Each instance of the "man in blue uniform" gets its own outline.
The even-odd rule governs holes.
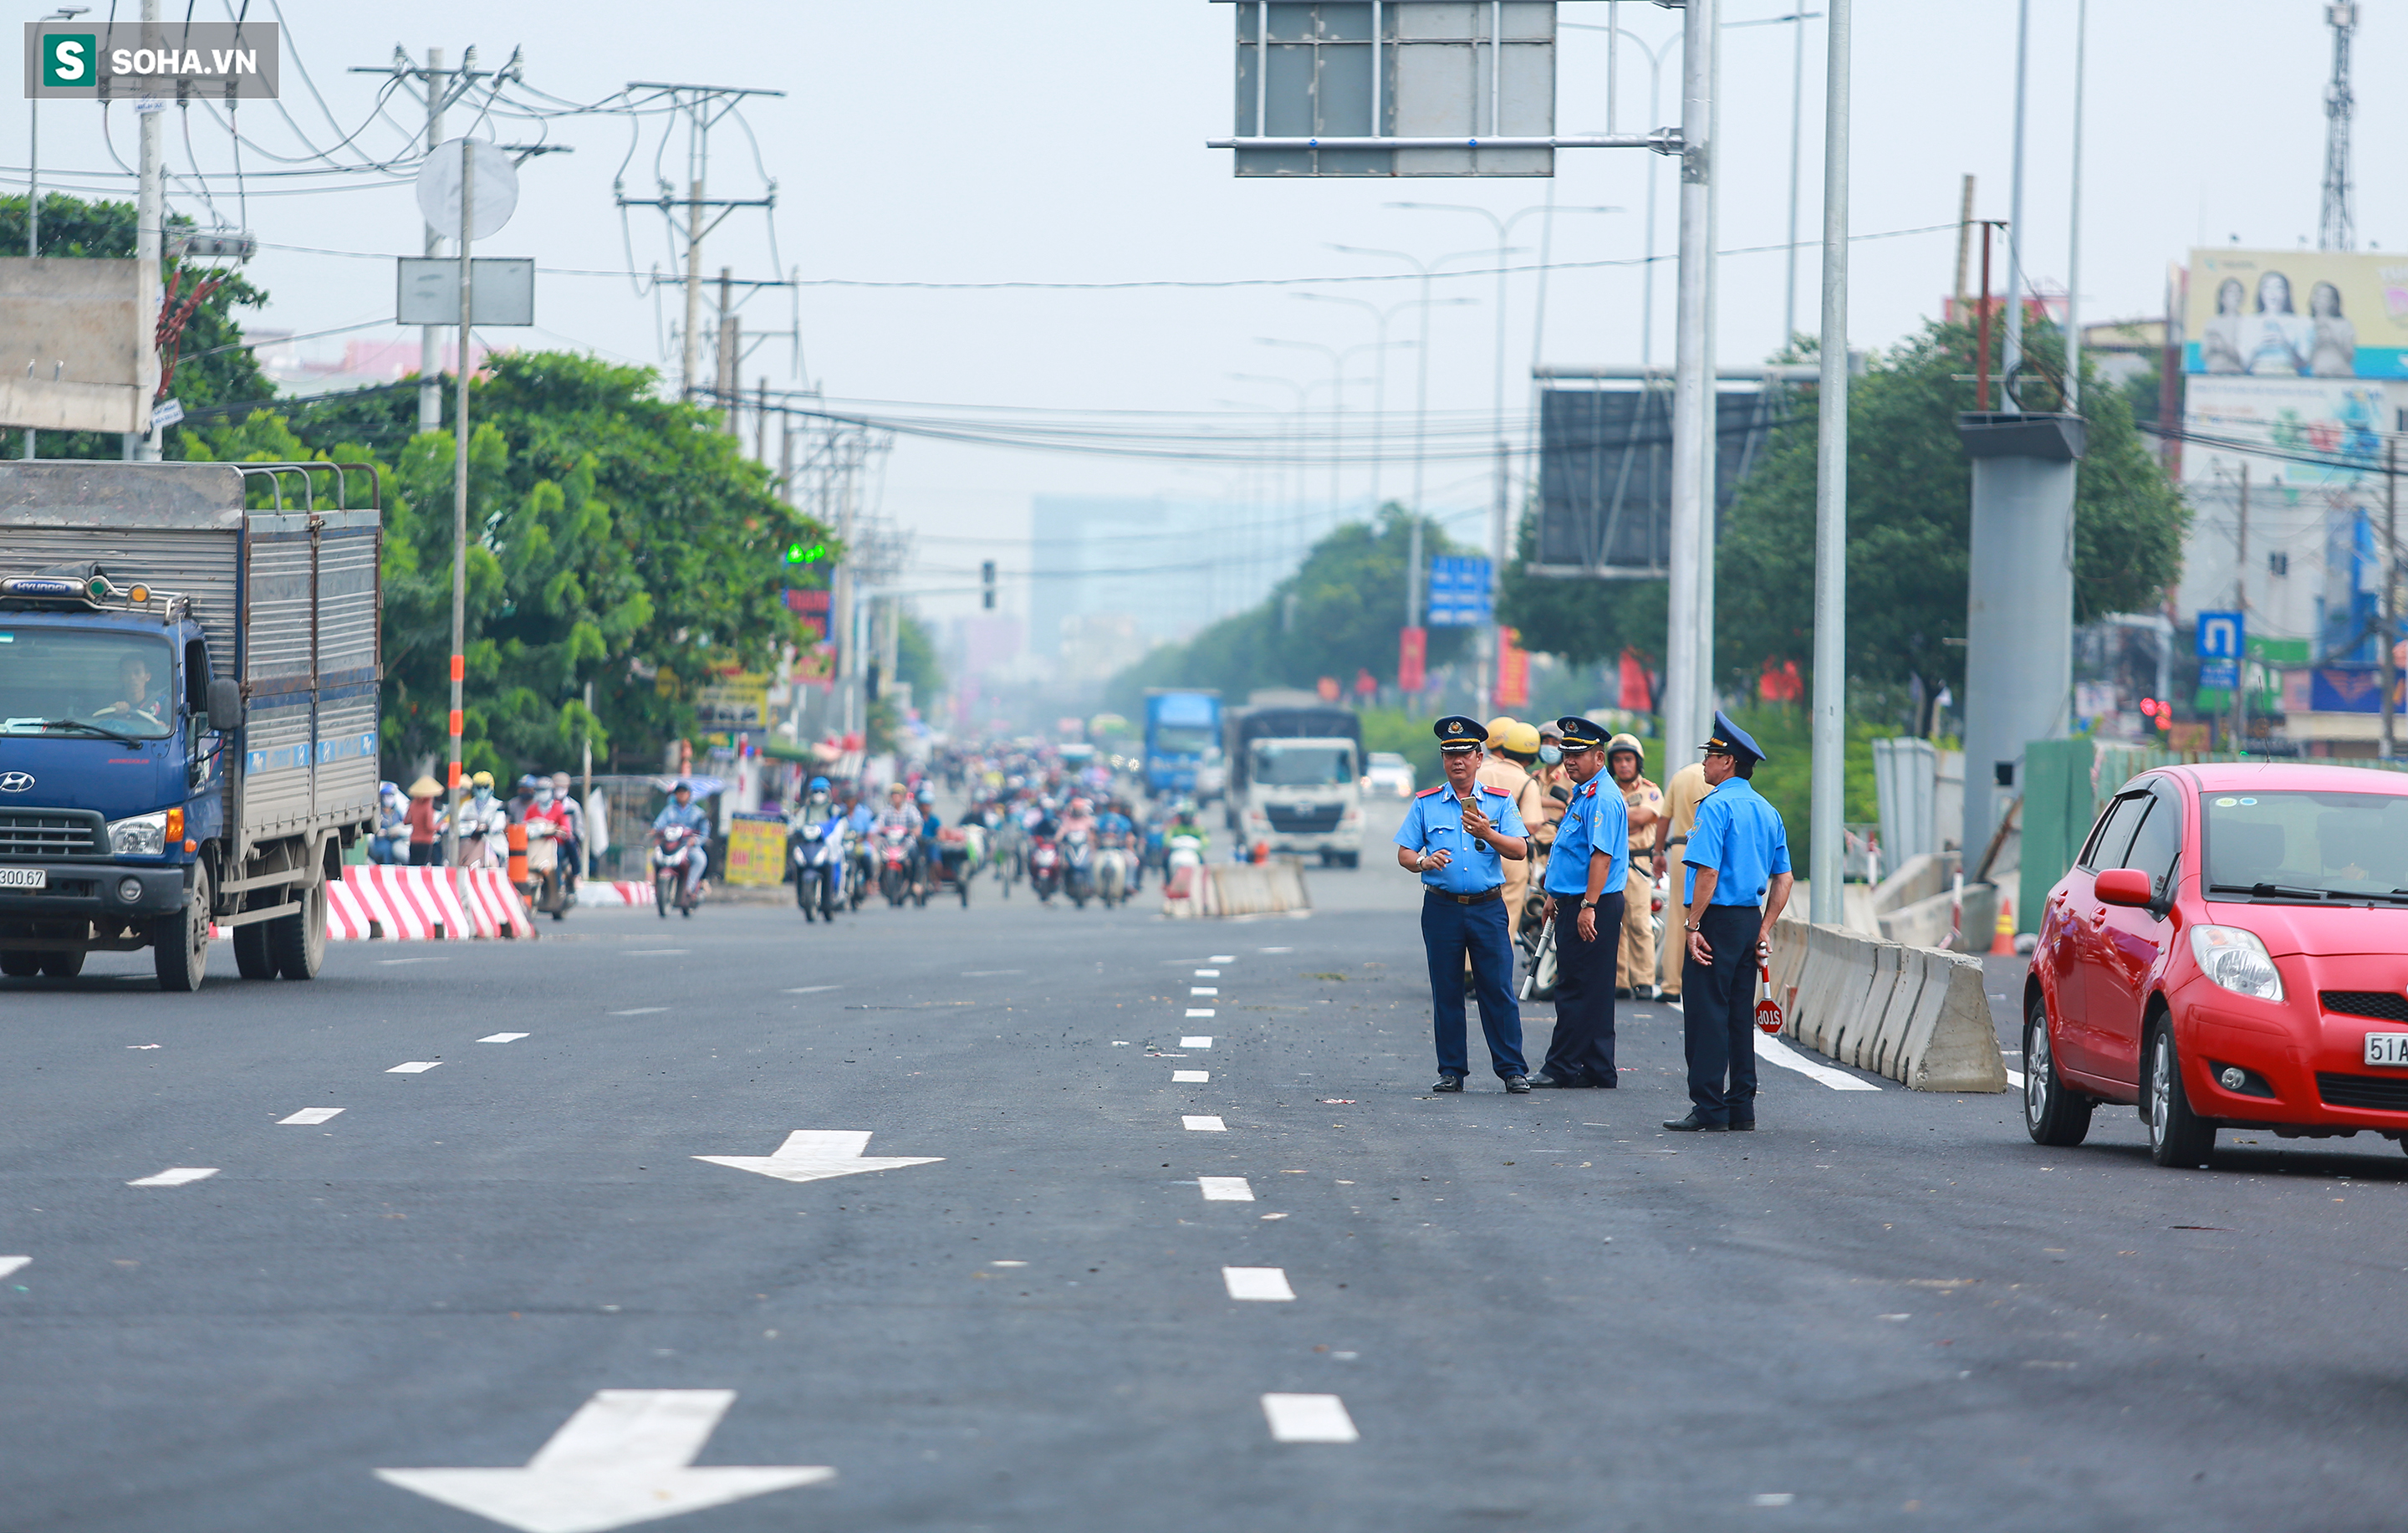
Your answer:
[[[1703,771],[1711,791],[1699,804],[1685,852],[1684,921],[1687,950],[1683,974],[1684,1034],[1692,1110],[1663,1125],[1680,1133],[1755,1129],[1756,1077],[1753,1017],[1758,967],[1769,953],[1769,935],[1788,896],[1794,880],[1781,815],[1749,783],[1755,764],[1764,757],[1754,739],[1717,710],[1712,738],[1704,746]]]
[[[1439,1079],[1432,1091],[1460,1093],[1468,1069],[1467,1023],[1461,976],[1469,953],[1482,1021],[1495,1070],[1510,1094],[1528,1092],[1513,983],[1513,958],[1502,893],[1502,860],[1526,857],[1526,831],[1510,794],[1476,782],[1486,730],[1476,719],[1451,715],[1434,724],[1448,781],[1415,796],[1396,837],[1398,865],[1420,875],[1426,889],[1421,921],[1431,983]]]
[[[1614,1003],[1615,973],[1628,868],[1628,814],[1623,795],[1603,773],[1607,731],[1584,717],[1560,718],[1562,762],[1576,785],[1562,818],[1546,867],[1544,918],[1554,922],[1557,960],[1556,1023],[1545,1062],[1530,1084],[1541,1088],[1616,1088]]]

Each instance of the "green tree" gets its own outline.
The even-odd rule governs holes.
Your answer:
[[[1163,646],[1111,680],[1105,694],[1107,709],[1137,718],[1148,687],[1211,687],[1232,698],[1268,687],[1312,687],[1325,675],[1349,685],[1359,669],[1387,683],[1396,680],[1412,523],[1404,509],[1393,503],[1383,508],[1376,523],[1347,523],[1314,544],[1298,569],[1277,584],[1263,603],[1213,623],[1183,644]],[[1426,660],[1433,668],[1464,653],[1470,629],[1431,628]],[[1477,552],[1450,542],[1438,523],[1423,520],[1423,557]]]
[[[1653,663],[1660,660],[1669,620],[1667,581],[1659,580],[1595,580],[1531,576],[1526,567],[1537,559],[1537,519],[1533,510],[1525,514],[1518,531],[1517,556],[1505,570],[1500,615],[1504,623],[1518,629],[1524,649],[1555,654],[1575,665],[1601,663],[1617,657],[1628,647]]]
[[[1973,337],[1966,326],[1934,323],[1871,365],[1850,387],[1847,640],[1851,679],[1879,686],[1919,681],[1928,698],[1944,685],[1962,687],[1971,470],[1956,434],[1956,416],[1974,404],[1967,382]],[[1718,537],[1716,645],[1724,667],[1745,679],[1767,660],[1811,663],[1817,411],[1808,390],[1723,519]],[[2086,368],[2086,455],[2079,466],[2075,510],[2074,621],[2154,607],[2178,574],[2189,511],[2134,427],[2127,398]],[[2028,353],[2044,368],[2061,365],[2062,346],[2054,328],[2040,324],[2026,333]]]

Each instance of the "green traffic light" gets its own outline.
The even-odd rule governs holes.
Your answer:
[[[788,546],[784,554],[784,562],[791,565],[820,563],[828,556],[828,550],[824,544],[807,544],[796,542]]]

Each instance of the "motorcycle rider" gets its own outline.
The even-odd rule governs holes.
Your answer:
[[[1076,871],[1085,881],[1085,888],[1093,889],[1096,874],[1093,858],[1097,844],[1097,823],[1088,800],[1083,797],[1072,797],[1059,823],[1059,835],[1064,847],[1064,866],[1066,877]],[[1088,849],[1088,859],[1082,869],[1077,868],[1072,862],[1072,838],[1083,832]]]
[[[1136,825],[1119,800],[1109,801],[1098,820],[1099,839],[1103,845],[1124,849],[1129,880],[1129,892],[1133,894],[1142,891],[1143,858],[1134,842]]]
[[[882,835],[891,830],[899,830],[908,835],[912,850],[912,861],[910,873],[913,895],[921,893],[924,877],[923,856],[919,843],[920,828],[924,816],[910,795],[910,790],[903,782],[897,781],[889,785],[886,806],[877,814],[876,829]]]
[[[573,847],[568,805],[554,796],[552,782],[549,778],[531,777],[531,800],[523,817],[523,823],[531,826],[539,821],[553,826],[554,861],[553,870],[564,895],[569,894],[572,865],[567,859]]]
[[[942,867],[943,849],[937,837],[942,822],[936,811],[934,787],[923,784],[918,790],[914,803],[921,812],[918,845],[922,880],[933,888],[937,874]]]
[[[408,861],[409,828],[407,823],[408,801],[394,782],[380,782],[377,829],[368,846],[370,860],[379,865],[402,865]]]
[[[551,780],[554,802],[564,810],[564,828],[559,838],[565,886],[573,895],[581,875],[585,809],[572,795],[570,775],[565,771],[553,774]]]
[[[696,835],[697,840],[685,869],[685,892],[688,899],[695,896],[707,870],[710,826],[707,811],[694,801],[694,790],[691,781],[680,779],[674,789],[671,802],[663,809],[652,823],[652,838],[657,844],[663,832],[672,827],[691,828]]]
[[[847,819],[847,811],[834,800],[828,778],[815,775],[808,783],[804,796],[789,818],[789,834],[800,838],[816,838],[824,826]],[[835,889],[840,893],[847,874],[843,853],[839,846],[838,853]],[[799,867],[794,875],[799,880],[804,876]]]
[[[503,867],[507,831],[509,821],[508,806],[494,795],[493,774],[479,770],[471,779],[472,795],[463,807],[459,839],[460,866],[466,867]]]

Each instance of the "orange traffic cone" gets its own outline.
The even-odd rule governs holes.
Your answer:
[[[2015,953],[2014,942],[2015,925],[2011,896],[2000,891],[1993,942],[1989,950],[1989,954],[2012,956]]]

